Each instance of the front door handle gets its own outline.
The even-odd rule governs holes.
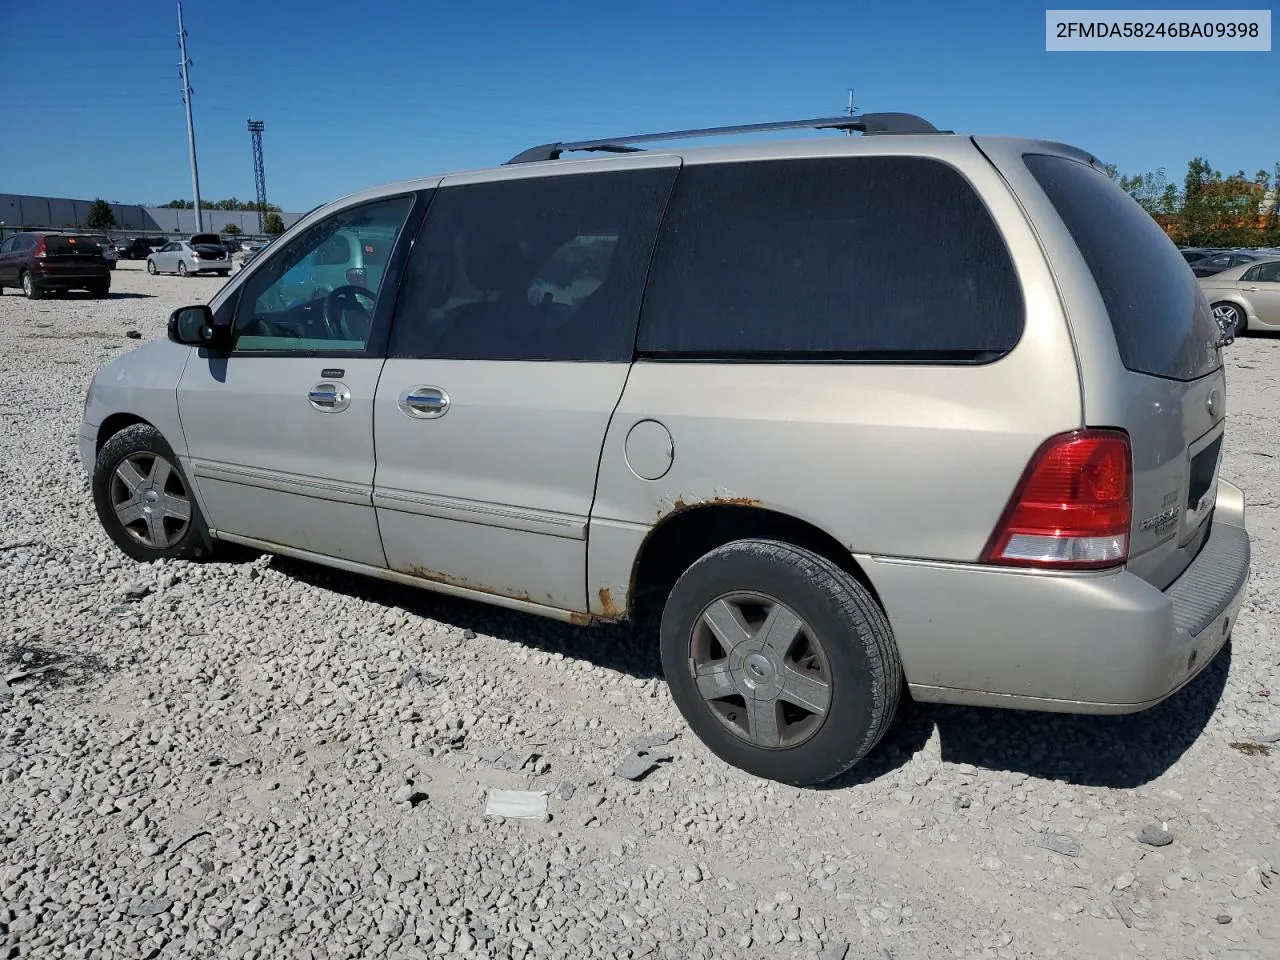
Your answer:
[[[324,413],[335,413],[345,411],[351,404],[351,392],[345,384],[337,381],[326,381],[313,385],[308,394],[308,400],[312,408]]]
[[[442,388],[426,385],[418,385],[407,388],[400,394],[398,405],[402,413],[413,419],[432,419],[440,417],[447,413],[451,402],[448,395]]]

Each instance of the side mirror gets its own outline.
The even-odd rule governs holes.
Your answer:
[[[172,341],[183,345],[205,347],[216,350],[222,349],[226,333],[224,329],[215,326],[213,312],[208,306],[203,304],[179,308],[171,314],[168,323],[168,338]]]

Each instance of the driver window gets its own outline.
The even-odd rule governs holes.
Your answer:
[[[366,264],[360,237],[369,234],[387,238],[387,246],[393,246],[413,205],[412,196],[402,196],[349,208],[319,221],[281,247],[246,281],[235,320],[235,352],[252,353],[304,350],[359,352],[366,348],[382,282],[383,271]]]

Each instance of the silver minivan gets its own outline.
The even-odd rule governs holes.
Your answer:
[[[910,114],[875,115],[538,146],[499,167],[373,188],[312,211],[205,304],[175,311],[167,340],[148,344],[102,368],[88,392],[79,444],[102,525],[131,558],[206,558],[232,543],[577,623],[656,616],[665,678],[690,727],[723,760],[761,776],[798,784],[828,781],[863,759],[890,726],[903,691],[920,701],[1089,713],[1130,713],[1162,701],[1192,679],[1230,638],[1250,566],[1243,493],[1219,477],[1226,413],[1222,331],[1178,249],[1086,152],[1059,143],[944,133]],[[697,148],[641,149],[639,143],[806,126],[864,133]]]

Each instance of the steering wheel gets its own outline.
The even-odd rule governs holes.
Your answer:
[[[376,294],[364,287],[348,284],[337,287],[327,294],[324,301],[323,310],[324,321],[331,330],[338,329],[341,333],[343,339],[354,340],[365,340],[365,335],[355,335],[348,325],[345,314],[349,309],[360,314],[367,321],[370,317],[373,307],[376,302]],[[358,298],[368,299],[370,305],[368,309],[360,304]]]

